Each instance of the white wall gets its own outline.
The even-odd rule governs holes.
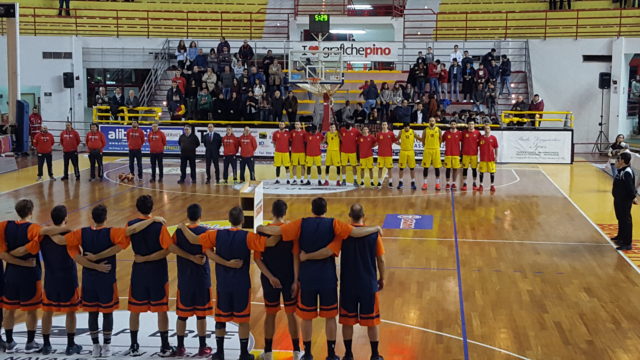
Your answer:
[[[598,86],[598,77],[600,72],[611,72],[611,63],[582,62],[582,55],[611,55],[614,39],[583,39],[579,40],[565,39],[552,39],[550,40],[530,40],[530,51],[533,87],[534,93],[538,93],[544,99],[546,111],[573,111],[575,118],[575,130],[574,143],[594,142],[598,134],[600,118],[602,93]],[[609,91],[605,89],[604,100],[604,122],[609,124],[611,119],[610,129],[615,133],[618,128],[618,116],[609,111]],[[593,145],[576,146],[576,152],[589,151]]]

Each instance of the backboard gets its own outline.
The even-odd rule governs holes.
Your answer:
[[[317,95],[321,95],[327,92],[332,94],[344,84],[344,65],[341,51],[329,50],[290,50],[288,60],[289,83],[304,89]]]

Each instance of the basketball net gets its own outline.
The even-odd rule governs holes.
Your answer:
[[[326,84],[320,83],[321,78],[309,77],[306,83],[299,83],[295,85],[319,97],[322,97],[323,108],[322,131],[325,132],[329,130],[331,115],[331,108],[333,101],[333,96],[342,86],[342,84]]]

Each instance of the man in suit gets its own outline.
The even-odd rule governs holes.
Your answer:
[[[125,106],[125,101],[121,88],[116,88],[115,91],[114,95],[110,98],[110,104],[112,116],[115,119],[119,118],[118,117],[119,107]]]
[[[637,192],[635,184],[635,176],[633,170],[630,166],[632,156],[630,152],[623,152],[618,157],[615,164],[618,172],[614,178],[612,190],[612,194],[614,198],[614,208],[616,217],[618,221],[618,234],[611,239],[617,244],[616,250],[632,250],[632,222],[631,209],[633,204],[638,204],[637,196]]]
[[[426,111],[423,107],[422,103],[418,102],[416,106],[416,110],[413,111],[411,115],[411,123],[421,124],[423,123],[427,123],[428,117]]]
[[[215,174],[216,182],[218,184],[220,180],[219,157],[220,150],[222,143],[222,138],[219,133],[214,132],[214,125],[209,123],[208,128],[208,132],[202,135],[202,142],[205,147],[206,169],[206,184],[210,184],[211,178],[211,165],[213,162]]]

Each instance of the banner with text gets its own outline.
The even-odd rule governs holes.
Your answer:
[[[342,53],[343,61],[394,61],[398,60],[398,44],[391,42],[368,42],[338,41],[329,41],[318,44],[318,42],[296,42],[292,43],[292,50],[301,51],[311,51],[315,50],[332,51],[338,51]],[[324,55],[320,60],[332,60],[330,55]]]

